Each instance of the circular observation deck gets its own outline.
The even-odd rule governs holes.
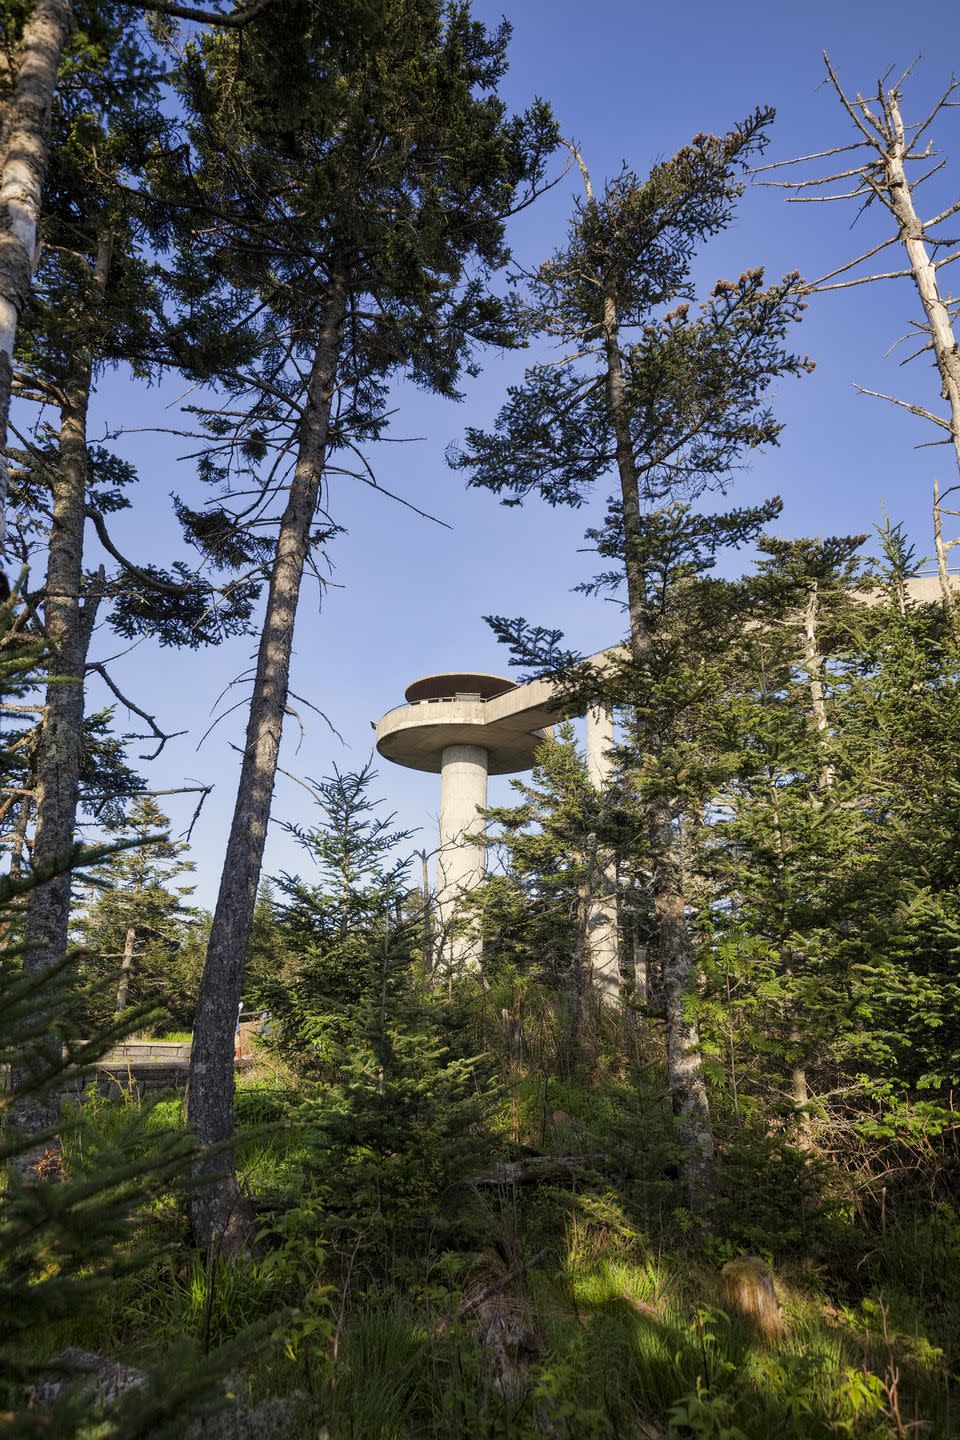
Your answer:
[[[524,688],[503,677],[475,672],[450,672],[424,677],[410,684],[404,694],[409,703],[387,712],[376,727],[376,748],[380,754],[394,763],[426,772],[441,773],[443,749],[453,745],[479,746],[487,750],[489,775],[514,773],[532,768],[537,747],[550,731],[544,728],[534,728],[543,715],[530,715],[524,707],[511,712],[510,694]]]
[[[411,683],[404,692],[406,701],[410,704],[434,700],[447,700],[457,698],[477,698],[485,701],[518,687],[515,682],[496,675],[472,672],[449,672],[423,677]]]

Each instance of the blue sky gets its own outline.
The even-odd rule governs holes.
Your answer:
[[[486,613],[519,614],[566,631],[571,643],[594,650],[620,636],[620,616],[607,604],[570,593],[591,568],[591,556],[578,553],[592,512],[551,511],[539,503],[506,511],[490,494],[466,490],[443,456],[467,425],[491,423],[509,382],[523,372],[524,356],[493,354],[459,406],[398,387],[394,435],[423,437],[416,443],[379,446],[372,459],[382,483],[453,526],[443,530],[347,478],[331,479],[329,509],[348,532],[334,544],[332,582],[320,605],[316,588],[305,585],[297,630],[292,689],[327,715],[343,742],[307,707],[299,706],[305,734],[288,721],[281,765],[293,775],[316,777],[365,762],[374,738],[369,723],[401,700],[406,683],[421,674],[456,668],[502,671],[507,659],[480,618]],[[771,160],[847,142],[849,123],[822,82],[824,48],[850,89],[871,87],[890,66],[905,68],[925,41],[928,49],[906,90],[907,117],[918,116],[960,61],[960,6],[941,0],[916,14],[887,0],[838,0],[795,5],[687,0],[655,5],[626,0],[514,0],[511,70],[502,93],[517,108],[538,93],[552,102],[564,133],[577,140],[598,183],[625,160],[640,174],[699,130],[721,131],[761,103],[777,106]],[[786,426],[780,447],[756,458],[731,490],[738,505],[775,493],[784,498],[783,535],[868,531],[886,509],[904,522],[922,553],[930,552],[930,496],[934,475],[952,480],[948,451],[913,448],[928,437],[920,421],[854,392],[854,382],[936,403],[934,375],[916,366],[904,373],[885,353],[920,310],[910,282],[896,281],[814,299],[796,341],[818,364],[812,377],[785,381],[775,405]],[[116,679],[168,730],[188,730],[143,771],[158,789],[200,778],[215,785],[193,837],[198,901],[212,906],[234,797],[245,710],[227,717],[197,751],[219,693],[249,664],[256,640],[249,637],[197,654],[164,651],[145,641],[115,664]],[[706,285],[754,265],[817,277],[885,237],[882,218],[869,213],[852,233],[846,205],[786,206],[779,191],[754,189],[744,197],[735,226],[705,249],[699,269]],[[128,554],[164,565],[177,551],[178,533],[168,505],[171,490],[194,495],[192,465],[177,458],[192,447],[169,436],[131,432],[116,447],[137,463],[142,481],[136,506],[113,526]],[[179,386],[144,391],[118,374],[101,380],[93,428],[175,426]],[[420,826],[428,849],[434,845],[439,780],[383,763],[376,786],[404,826]],[[511,240],[519,260],[533,264],[558,245],[576,184],[573,174],[515,223]],[[960,191],[960,109],[942,116],[938,138],[953,162],[930,186],[931,203]],[[310,799],[292,779],[278,778],[274,821],[308,819]],[[264,873],[304,866],[304,858],[274,822]],[[104,628],[94,640],[95,659],[114,655],[124,647]],[[165,801],[176,831],[186,824],[192,801]],[[492,25],[503,15],[504,5],[475,0],[474,13]],[[504,795],[506,781],[492,782],[491,799]],[[118,710],[118,729],[139,728]],[[94,682],[90,703],[106,703]]]

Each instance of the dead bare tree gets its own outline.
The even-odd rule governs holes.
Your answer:
[[[902,87],[913,64],[891,85],[888,74],[879,80],[872,95],[847,96],[826,53],[823,53],[828,79],[857,135],[848,142],[822,151],[757,167],[752,173],[792,172],[788,178],[765,178],[758,183],[791,191],[786,200],[792,204],[850,202],[858,205],[856,220],[872,205],[890,215],[894,233],[805,287],[805,293],[820,293],[904,278],[913,280],[922,303],[924,320],[915,319],[896,345],[919,341],[900,364],[928,354],[936,365],[948,414],[942,414],[902,398],[857,385],[858,392],[890,401],[947,433],[931,444],[951,445],[960,471],[960,358],[956,329],[960,303],[942,284],[946,270],[960,258],[960,235],[950,233],[946,223],[960,214],[960,198],[924,220],[916,207],[919,188],[946,166],[928,132],[948,108],[960,107],[960,80],[953,78],[924,118],[907,125],[902,116]],[[904,248],[907,266],[878,271],[866,263],[896,245]],[[828,174],[807,175],[804,168],[829,159]]]
[[[74,24],[70,0],[38,0],[25,26],[16,65],[16,75],[9,98],[5,100],[0,125],[0,365],[0,550],[4,546],[8,471],[6,445],[13,371],[13,356],[19,319],[28,296],[36,258],[41,192],[49,155],[52,104],[62,51]]]
[[[945,541],[943,534],[943,516],[947,515],[955,518],[960,516],[960,511],[944,509],[943,502],[947,496],[960,490],[960,484],[950,486],[941,493],[938,480],[934,479],[933,522],[935,551],[940,589],[944,608],[951,625],[956,628],[957,621],[955,585],[951,580],[949,565],[949,554],[960,542],[960,537]]]

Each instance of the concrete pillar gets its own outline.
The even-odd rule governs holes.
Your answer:
[[[602,852],[598,856],[597,872],[594,877],[588,917],[588,939],[594,988],[603,1000],[616,1004],[620,993],[620,973],[616,879],[616,866],[611,856]],[[610,753],[614,736],[612,712],[605,707],[586,712],[586,755],[589,780],[596,789],[603,790],[609,782],[614,767]]]
[[[442,957],[452,961],[455,968],[478,968],[481,961],[480,939],[468,935],[452,936],[449,932],[460,895],[478,884],[484,873],[486,856],[483,848],[466,837],[482,834],[485,827],[477,811],[487,804],[488,751],[483,747],[470,745],[451,745],[443,748],[441,761],[440,843],[437,868],[437,906]]]

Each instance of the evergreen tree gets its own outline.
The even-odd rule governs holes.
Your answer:
[[[643,181],[626,168],[595,197],[585,166],[586,200],[577,204],[566,245],[535,272],[523,313],[529,335],[553,336],[577,358],[534,367],[511,392],[492,433],[468,429],[465,451],[454,459],[471,480],[517,503],[537,491],[551,504],[577,505],[613,469],[619,484],[601,546],[625,580],[630,649],[642,732],[635,735],[639,755],[669,761],[674,731],[642,697],[654,653],[663,643],[663,619],[655,604],[662,587],[650,540],[659,528],[664,539],[673,525],[670,498],[723,484],[746,452],[776,441],[780,430],[766,399],[776,378],[809,366],[785,347],[786,333],[801,311],[795,274],[768,288],[759,269],[746,272],[735,282],[720,280],[696,314],[691,314],[693,258],[700,243],[729,224],[742,185],[737,172],[764,146],[773,111],[759,110],[724,137],[700,135]],[[647,791],[647,836],[659,957],[669,1016],[668,1066],[673,1103],[689,1146],[692,1193],[708,1186],[714,1144],[692,1017],[694,966],[678,840],[679,809],[667,783]],[[659,560],[669,570],[673,560],[667,551]],[[667,503],[661,524],[656,508]]]
[[[265,1003],[264,994],[274,993],[277,987],[289,984],[295,972],[295,961],[288,948],[280,923],[280,911],[273,882],[264,879],[259,886],[252,927],[250,947],[244,985],[244,999],[254,1007]],[[200,963],[201,971],[208,935],[204,939]]]
[[[357,772],[335,772],[312,785],[321,817],[313,825],[292,826],[320,878],[283,875],[277,881],[276,919],[294,974],[288,983],[261,984],[258,992],[274,1020],[274,1043],[304,1082],[304,1098],[296,1120],[310,1150],[297,1210],[284,1222],[290,1234],[321,1232],[341,1254],[346,1246],[379,1276],[388,1255],[420,1245],[425,1216],[435,1216],[469,1160],[482,1152],[482,1139],[475,1131],[484,1107],[478,1092],[477,1060],[458,1053],[451,1027],[452,1009],[436,986],[425,984],[422,949],[425,926],[422,897],[408,879],[410,858],[398,852],[410,835],[397,829],[370,792],[376,773],[369,762]]]
[[[396,853],[411,834],[394,828],[394,815],[379,815],[380,805],[369,792],[376,775],[370,760],[359,772],[339,772],[311,784],[321,816],[316,825],[288,825],[313,863],[319,878],[305,879],[285,873],[277,879],[274,918],[287,955],[293,959],[294,973],[289,983],[277,977],[260,983],[258,992],[272,1014],[282,1019],[284,1049],[293,1063],[335,1074],[338,1056],[345,1060],[349,1047],[332,1039],[356,1023],[356,1008],[375,1007],[399,985],[407,987],[418,925],[403,914],[403,901],[409,889],[409,857]]]
[[[125,841],[124,849],[91,877],[98,888],[76,923],[77,937],[89,954],[83,969],[96,982],[112,975],[116,982],[113,992],[115,1013],[121,1015],[131,1006],[165,1008],[176,1025],[191,1028],[202,959],[196,947],[189,945],[191,929],[198,924],[198,913],[185,903],[194,886],[176,883],[195,869],[193,862],[184,859],[187,843],[169,838],[169,821],[151,797],[138,797],[119,833]]]
[[[13,0],[5,6],[4,28],[0,43],[0,308],[0,551],[5,551],[9,475],[7,445],[14,358],[20,321],[29,297],[38,248],[42,197],[51,157],[54,114],[57,100],[62,98],[63,68],[68,70],[68,83],[76,79],[69,66],[79,52],[95,53],[106,28],[128,24],[131,10],[154,10],[165,16],[236,28],[247,26],[270,0],[254,0],[227,13],[176,4],[171,0],[134,0],[134,5],[89,6],[69,0]]]
[[[844,924],[844,889],[865,833],[857,800],[863,780],[846,735],[845,678],[853,661],[851,642],[860,606],[853,593],[863,570],[855,555],[865,536],[789,541],[767,537],[761,540],[758,574],[746,581],[750,618],[732,652],[727,732],[733,764],[720,792],[704,865],[717,903],[709,927],[720,945],[721,984],[764,996],[725,1011],[727,1025],[745,1024],[749,1046],[762,1042],[769,1061],[777,1056],[788,1072],[787,1102],[794,1106],[804,1139],[810,1130],[810,1074],[819,1075],[825,1051],[843,1021],[845,984],[835,947],[836,929]],[[778,1076],[775,1085],[779,1104],[785,1095]]]
[[[28,596],[31,617],[47,638],[49,675],[43,712],[30,754],[29,795],[22,796],[18,824],[24,833],[34,812],[33,863],[43,866],[73,845],[93,735],[84,718],[86,677],[94,667],[114,694],[129,705],[102,663],[90,662],[90,645],[102,601],[112,598],[111,627],[126,636],[151,632],[164,643],[196,645],[244,628],[252,597],[242,584],[225,598],[206,580],[194,580],[181,562],[172,574],[152,563],[138,567],[116,550],[104,517],[129,505],[132,468],[88,438],[88,412],[96,380],[110,365],[125,364],[137,375],[153,377],[170,359],[163,308],[164,289],[155,251],[165,237],[138,189],[152,156],[169,141],[171,126],[160,105],[164,71],[124,18],[109,11],[91,16],[70,45],[69,82],[54,97],[51,123],[55,144],[46,177],[41,256],[18,330],[17,394],[40,407],[34,434],[17,453],[14,480],[32,526],[47,527],[44,584]],[[25,965],[34,972],[53,962],[66,949],[70,899],[67,874],[32,893],[27,905]],[[91,523],[111,560],[91,570],[84,546]],[[124,776],[113,755],[112,775],[102,766],[99,812],[114,800],[109,788]],[[46,419],[51,404],[59,418],[55,428]],[[159,749],[166,738],[153,721]]]
[[[509,781],[519,803],[484,810],[486,824],[496,828],[489,843],[501,862],[490,866],[484,883],[475,894],[484,946],[484,971],[494,980],[501,966],[507,965],[580,998],[586,963],[586,908],[590,842],[597,829],[598,795],[590,785],[583,757],[576,744],[571,724],[564,723],[539,748],[531,777]]]
[[[528,200],[556,138],[553,123],[542,104],[512,120],[494,93],[505,64],[507,27],[489,36],[462,5],[446,7],[433,0],[387,0],[372,18],[365,2],[339,11],[306,0],[295,7],[269,8],[239,43],[224,35],[194,51],[182,87],[194,144],[188,173],[173,176],[187,207],[208,197],[218,214],[202,257],[190,246],[183,258],[185,293],[200,294],[208,310],[216,308],[220,290],[247,293],[259,333],[258,363],[226,373],[214,364],[230,403],[209,418],[219,444],[205,471],[221,483],[240,473],[246,490],[261,459],[271,457],[256,498],[221,507],[219,529],[183,516],[214,548],[247,545],[271,517],[277,476],[293,463],[268,567],[269,581],[237,796],[205,966],[191,1064],[204,1083],[191,1085],[191,1115],[205,1146],[230,1137],[233,1076],[231,1033],[248,949],[289,684],[294,627],[303,571],[332,529],[316,525],[320,490],[334,451],[355,449],[384,432],[389,382],[405,374],[427,388],[452,397],[479,344],[510,340],[503,307],[489,292],[488,276],[505,262],[504,222],[513,207]],[[227,1248],[249,1233],[236,1185],[223,1180],[199,1197],[194,1220],[201,1239],[228,1229]],[[197,365],[212,361],[198,349]]]
[[[156,1246],[145,1242],[137,1215],[145,1199],[159,1196],[186,1171],[195,1146],[183,1131],[160,1132],[145,1116],[131,1115],[94,1173],[61,1174],[55,1187],[48,1182],[60,1165],[56,1132],[20,1129],[14,1121],[21,1116],[59,1110],[45,1096],[80,1086],[103,1055],[142,1021],[144,1011],[135,1009],[89,1033],[73,977],[75,958],[65,955],[36,975],[22,968],[22,947],[0,942],[0,1067],[19,1066],[19,1077],[0,1092],[0,1163],[6,1172],[0,1188],[0,1399],[4,1432],[23,1437],[62,1436],[67,1440],[89,1436],[93,1429],[108,1440],[137,1436],[181,1436],[192,1415],[215,1408],[219,1400],[216,1382],[243,1349],[235,1346],[203,1363],[186,1346],[176,1345],[165,1361],[152,1367],[144,1385],[128,1392],[104,1415],[88,1388],[68,1384],[52,1406],[41,1410],[30,1401],[29,1388],[49,1365],[49,1338],[53,1324],[82,1320],[121,1277],[143,1271],[156,1255]],[[41,649],[35,637],[22,633],[23,610],[17,596],[0,607],[0,713],[27,694],[36,681]],[[63,864],[88,871],[108,862],[109,847],[80,848],[23,877],[0,876],[0,934],[9,935],[8,909],[57,876]],[[10,780],[7,735],[0,747],[0,780]],[[27,1107],[18,1085],[26,1086],[35,1104]]]

